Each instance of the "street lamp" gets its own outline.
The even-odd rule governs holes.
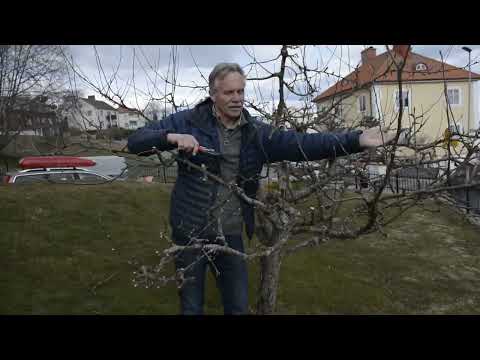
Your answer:
[[[470,126],[470,119],[471,95],[471,53],[472,49],[468,47],[465,46],[461,48],[468,53],[469,59],[468,63],[469,69],[469,76],[468,95],[468,123],[467,121],[468,127],[468,131],[470,132],[471,127]]]

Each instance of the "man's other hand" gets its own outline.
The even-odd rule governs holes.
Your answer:
[[[396,133],[395,131],[382,131],[379,127],[369,128],[370,129],[363,130],[363,132],[360,136],[359,141],[360,146],[366,148],[375,148],[381,146],[390,144],[394,140]]]

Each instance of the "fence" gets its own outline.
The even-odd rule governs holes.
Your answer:
[[[425,190],[434,186],[439,182],[431,175],[423,176],[414,177],[398,176],[390,176],[384,189],[384,191],[395,193],[411,192]],[[449,191],[450,193],[460,205],[466,209],[467,213],[472,212],[476,214],[480,214],[480,188],[466,188]],[[379,188],[384,180],[384,175],[372,174],[370,178],[358,176],[355,176],[355,187],[357,190],[362,188],[366,189],[375,190]]]
[[[154,180],[165,183],[172,183],[176,181],[177,175],[177,166],[163,167],[165,166],[146,167],[138,166],[140,167],[130,168],[129,171],[129,177],[133,178],[140,177],[153,176]]]
[[[433,185],[437,182],[435,179],[430,178],[414,177],[410,177],[390,176],[385,186],[384,191],[395,193],[410,192],[423,190],[427,189]],[[373,176],[369,178],[357,176],[355,178],[355,186],[357,190],[361,188],[370,188],[374,190],[378,189],[384,181],[384,176],[380,175],[381,176]]]
[[[476,214],[480,214],[480,189],[476,188],[467,188],[465,189],[453,190],[451,192],[454,197],[459,204],[465,207],[467,214],[472,212]]]

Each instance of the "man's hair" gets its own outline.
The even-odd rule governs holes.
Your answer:
[[[216,79],[221,80],[230,73],[236,72],[244,76],[246,76],[242,68],[236,63],[218,63],[211,72],[209,76],[209,94],[212,95],[215,93],[215,83]]]

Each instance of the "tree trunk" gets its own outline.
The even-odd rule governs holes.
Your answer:
[[[281,247],[267,256],[260,257],[260,281],[257,296],[258,296],[256,313],[260,315],[270,315],[275,313],[276,307],[282,256]],[[285,244],[290,235],[290,226],[284,226],[291,221],[287,211],[288,205],[284,203],[279,207],[280,211],[277,211],[276,222],[266,218],[263,214],[257,213],[257,228],[256,232],[260,242],[266,246],[272,247],[280,243]],[[286,162],[283,162],[279,176],[279,188],[281,192],[282,200],[286,197],[288,182],[288,166]],[[263,200],[267,205],[270,201],[268,195],[261,191],[259,198]]]
[[[275,313],[277,299],[277,295],[279,283],[279,279],[281,264],[281,255],[279,251],[275,251],[268,256],[264,256],[260,258],[260,282],[259,286],[257,307],[256,311],[258,315],[270,315]]]

